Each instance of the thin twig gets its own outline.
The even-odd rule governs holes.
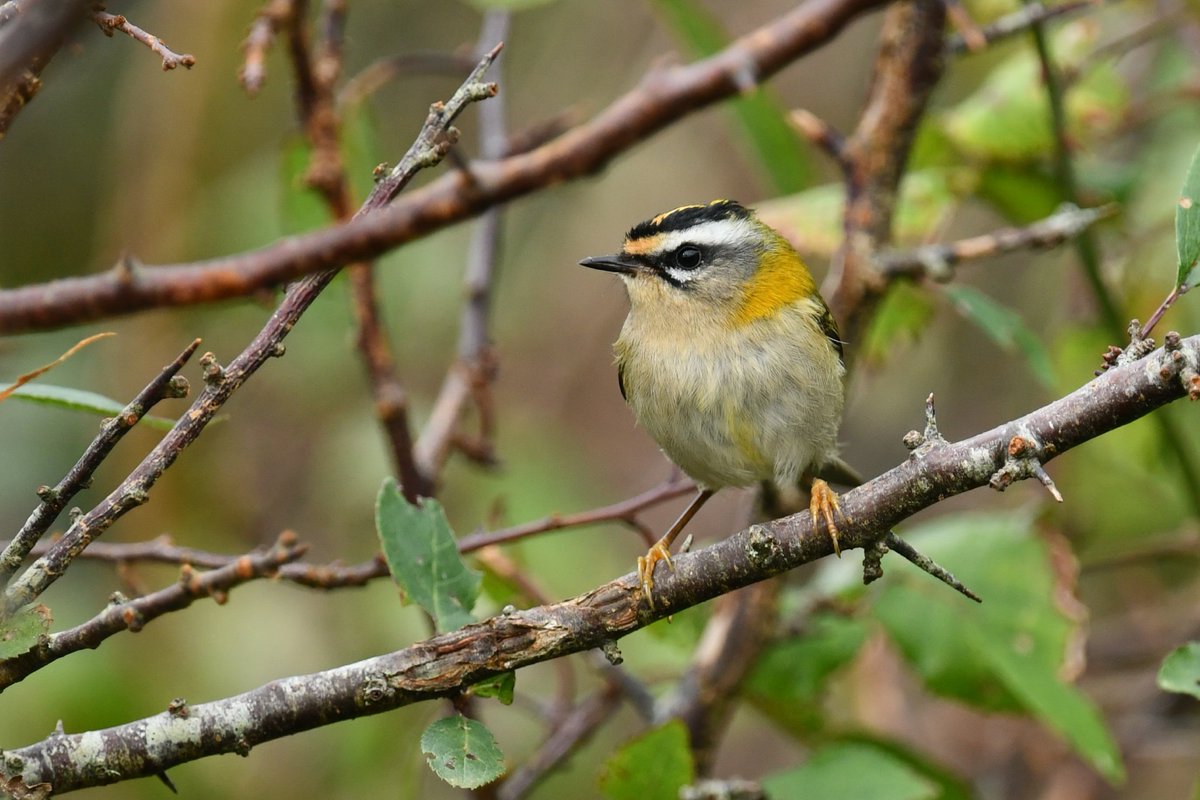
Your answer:
[[[93,12],[93,19],[106,35],[111,37],[114,31],[120,31],[144,45],[161,57],[163,71],[172,70],[182,65],[189,70],[197,63],[194,55],[176,53],[167,47],[163,40],[131,23],[122,15],[115,15],[98,10]]]
[[[100,431],[73,467],[54,487],[43,487],[37,491],[42,500],[19,531],[0,553],[0,585],[7,583],[44,533],[76,494],[90,483],[94,472],[124,435],[163,398],[186,398],[189,388],[187,380],[177,374],[191,357],[201,342],[198,338],[186,348],[145,387],[135,397],[118,415],[105,421]]]
[[[400,54],[376,60],[349,79],[338,93],[337,104],[340,109],[354,108],[385,85],[400,76],[411,74],[428,74],[459,75],[477,62],[469,53],[449,53],[438,51],[426,51]]]
[[[188,411],[128,477],[94,509],[76,519],[48,554],[38,559],[5,590],[4,609],[8,613],[32,601],[63,574],[69,564],[88,544],[128,511],[149,499],[148,491],[187,446],[196,439],[226,401],[268,358],[282,356],[284,339],[318,295],[337,274],[337,270],[327,270],[310,276],[292,286],[276,311],[254,340],[224,369],[210,353],[203,359],[206,387]],[[446,148],[438,142],[466,106],[494,94],[496,86],[479,82],[495,55],[495,51],[484,58],[446,104],[436,103],[410,148],[392,172],[387,186],[377,186],[357,213],[361,216],[381,207],[421,169],[438,163]]]
[[[561,603],[520,611],[510,611],[395,652],[318,673],[280,679],[237,696],[188,707],[188,726],[169,712],[100,731],[72,734],[57,732],[26,747],[6,750],[0,764],[0,778],[18,777],[26,785],[46,782],[60,792],[156,774],[181,763],[223,753],[248,753],[258,744],[338,721],[388,711],[401,706],[458,693],[464,687],[500,673],[605,645],[668,615],[834,553],[827,531],[806,512],[748,528],[704,549],[674,556],[674,568],[657,579],[655,605],[650,609],[634,572]],[[987,485],[992,473],[1007,463],[1009,444],[1017,433],[1028,434],[1042,444],[1042,458],[1048,461],[1091,439],[1125,425],[1185,395],[1181,372],[1184,364],[1200,364],[1200,335],[1176,342],[1136,363],[1118,366],[1066,396],[1019,418],[960,442],[926,441],[903,463],[866,484],[841,495],[840,504],[847,520],[839,528],[842,548],[869,547],[880,534],[916,512],[969,489]]]
[[[94,649],[108,638],[124,630],[138,632],[149,622],[168,613],[186,608],[197,600],[210,597],[220,604],[225,602],[230,591],[237,586],[261,578],[274,576],[280,566],[300,558],[308,547],[298,542],[294,534],[285,531],[271,549],[242,555],[221,567],[200,573],[185,565],[177,582],[161,590],[128,601],[115,595],[114,601],[95,617],[75,627],[43,637],[31,651],[0,661],[0,692],[56,660],[85,648]]]
[[[430,477],[440,475],[453,444],[479,462],[487,464],[495,461],[492,445],[493,422],[490,388],[496,373],[495,355],[490,346],[489,327],[491,295],[499,254],[502,211],[494,205],[484,213],[474,227],[463,281],[465,301],[461,316],[456,360],[447,371],[428,423],[416,444],[414,457],[421,473]],[[494,103],[482,108],[479,116],[481,129],[481,158],[489,160],[499,160],[507,149],[508,138],[503,103]],[[509,15],[505,10],[489,11],[484,20],[481,46],[507,37]],[[463,407],[469,398],[474,398],[480,419],[478,438],[472,442],[456,434]]]
[[[638,495],[610,505],[571,514],[553,514],[542,519],[495,531],[478,532],[462,537],[459,541],[459,552],[467,553],[491,545],[509,542],[550,531],[614,521],[620,521],[630,524],[640,511],[664,501],[695,492],[695,483],[690,478],[678,477],[669,480]]]
[[[581,703],[547,736],[538,750],[507,777],[497,792],[498,800],[518,800],[526,796],[556,766],[575,752],[590,739],[620,706],[621,691],[616,684],[610,682]]]
[[[289,20],[297,13],[294,0],[269,0],[265,6],[258,12],[242,45],[244,56],[243,64],[239,71],[238,80],[248,94],[253,95],[260,91],[266,80],[266,57],[279,31],[289,24]]]
[[[1036,24],[1073,15],[1087,9],[1098,7],[1105,0],[1066,0],[1068,1],[1049,6],[1040,2],[1031,2],[991,23],[983,26],[979,29],[986,44],[990,45],[1025,32]],[[951,56],[960,55],[971,50],[960,32],[948,37],[946,44],[946,53]]]
[[[1099,207],[1082,209],[1070,205],[1043,219],[1022,227],[1006,227],[978,236],[949,243],[928,245],[904,251],[890,251],[877,254],[876,259],[879,270],[886,275],[915,277],[926,275],[942,281],[952,277],[952,267],[964,261],[992,257],[1022,249],[1057,247],[1097,222],[1115,215],[1119,209],[1114,203]]]

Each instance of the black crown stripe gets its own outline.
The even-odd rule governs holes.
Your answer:
[[[716,200],[706,205],[695,205],[683,206],[638,224],[628,232],[626,239],[631,241],[645,238],[663,233],[687,229],[700,223],[728,219],[745,219],[751,217],[751,212],[736,201],[730,200]]]

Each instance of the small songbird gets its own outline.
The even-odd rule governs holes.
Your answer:
[[[721,199],[704,205],[681,206],[632,227],[619,254],[582,259],[582,266],[616,273],[626,285],[631,307],[615,346],[620,391],[639,421],[673,462],[697,482],[701,491],[663,537],[638,562],[638,573],[647,601],[653,606],[654,569],[659,561],[670,563],[670,545],[696,512],[718,489],[772,481],[780,487],[809,486],[814,523],[820,513],[838,551],[835,515],[840,514],[837,496],[817,474],[825,470],[853,474],[838,458],[836,441],[844,400],[842,344],[834,321],[801,257],[782,236],[737,202]]]

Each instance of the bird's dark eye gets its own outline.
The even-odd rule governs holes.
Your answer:
[[[701,250],[693,245],[683,245],[676,250],[674,254],[675,265],[679,268],[687,270],[692,270],[697,268],[701,265],[703,258]]]

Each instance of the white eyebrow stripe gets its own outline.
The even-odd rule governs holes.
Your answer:
[[[700,246],[729,245],[744,241],[753,236],[754,230],[752,223],[747,219],[730,218],[704,222],[689,228],[660,234],[655,249],[646,255],[658,255],[671,252],[683,244],[690,243]]]

